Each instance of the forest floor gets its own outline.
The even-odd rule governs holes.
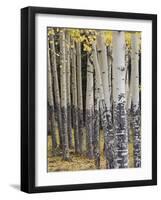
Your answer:
[[[74,149],[72,150],[71,148],[70,153],[70,161],[65,161],[63,160],[61,155],[57,156],[53,156],[52,149],[52,143],[51,136],[48,136],[48,172],[61,171],[72,171],[85,170],[89,170],[96,169],[95,165],[95,161],[93,160],[88,159],[86,155],[77,155],[74,153]],[[101,130],[100,139],[100,150],[101,154],[100,161],[100,169],[106,169],[106,162],[103,151],[104,145],[104,140],[102,131]],[[132,139],[131,137],[131,141],[129,144],[129,167],[133,168],[133,148]],[[60,149],[58,149],[56,150],[60,152],[61,154]]]

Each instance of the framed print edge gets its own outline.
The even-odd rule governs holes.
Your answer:
[[[28,192],[29,190],[29,185],[28,161],[28,9],[22,9],[21,12],[21,190],[25,192]]]
[[[30,8],[21,9],[21,190],[29,193],[33,192],[35,187],[35,152],[35,137],[35,61],[34,63],[35,57],[34,42],[35,38],[34,33],[34,17],[33,13]]]
[[[53,192],[74,190],[97,189],[138,186],[142,186],[157,185],[157,15],[151,14],[129,13],[88,10],[63,9],[59,8],[27,7],[22,9],[21,10],[21,190],[28,193],[47,192]],[[56,14],[80,16],[103,17],[121,18],[128,19],[144,19],[152,21],[152,180],[123,181],[113,182],[94,183],[76,184],[63,185],[51,186],[36,186],[35,183],[35,123],[36,120],[35,115],[35,59],[35,16],[37,13],[44,14]]]
[[[152,19],[152,178],[154,185],[157,185],[157,15],[154,15]]]

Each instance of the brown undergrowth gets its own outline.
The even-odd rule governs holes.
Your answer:
[[[61,153],[62,153],[60,149],[56,149],[58,155],[59,154],[61,155],[53,156],[52,149],[52,145],[51,136],[48,136],[48,172],[61,171],[69,171],[88,170],[92,170],[96,169],[94,160],[89,160],[86,155],[77,155],[74,153],[74,149],[71,149],[70,152],[70,161],[64,161],[62,158]],[[106,169],[106,162],[103,151],[104,145],[103,133],[101,133],[100,140],[100,150],[101,154],[100,163],[100,169]],[[129,167],[133,167],[133,145],[131,141],[129,144]],[[132,137],[131,140],[132,142]]]

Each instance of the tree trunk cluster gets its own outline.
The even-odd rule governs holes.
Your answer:
[[[83,41],[75,38],[68,29],[60,28],[58,31],[54,28],[48,28],[48,119],[48,130],[52,137],[53,156],[56,155],[56,149],[59,148],[62,150],[62,158],[68,161],[72,161],[70,152],[72,151],[81,156],[86,156],[90,159],[94,160],[97,169],[101,168],[100,163],[101,156],[100,147],[100,134],[103,133],[104,143],[104,157],[107,169],[124,168],[129,167],[129,143],[132,137],[134,167],[141,167],[141,124],[140,91],[139,73],[141,52],[140,54],[140,38],[138,33],[132,32],[129,46],[127,44],[124,31],[113,31],[111,44],[106,44],[104,34],[105,31],[97,30],[93,40],[90,44],[89,50],[85,51],[83,48]],[[80,34],[86,35],[87,30]]]

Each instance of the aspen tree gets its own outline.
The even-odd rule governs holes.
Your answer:
[[[115,150],[117,154],[117,163],[119,168],[127,168],[128,166],[128,143],[127,122],[126,102],[125,83],[125,33],[120,31],[114,31],[113,34],[112,44],[113,46],[113,85],[112,83],[113,89],[113,123],[115,134],[116,139],[116,143],[117,145]]]
[[[115,142],[113,130],[112,123],[111,106],[110,102],[110,98],[109,79],[108,70],[107,50],[105,44],[104,38],[103,36],[103,32],[99,32],[99,33],[97,36],[97,44],[98,60],[100,68],[102,82],[104,97],[106,113],[107,121],[107,127],[108,131],[107,136],[107,144],[105,152],[107,154],[106,156],[108,160],[108,168],[113,168],[115,167],[113,163],[113,153],[115,150],[115,145],[114,147]]]
[[[69,147],[71,148],[73,147],[72,134],[72,130],[71,113],[71,61],[70,57],[71,59],[71,54],[70,50],[71,48],[70,35],[68,29],[66,32],[66,72],[67,70],[66,76],[67,74],[66,78],[67,94],[67,121],[68,135]]]
[[[109,130],[111,130],[112,126],[111,122],[110,124],[108,119],[107,121],[107,111],[104,96],[103,85],[101,76],[101,72],[97,57],[97,53],[96,44],[94,41],[93,46],[93,60],[95,69],[96,77],[98,82],[99,98],[100,98],[99,103],[100,114],[102,127],[103,127],[104,135],[105,149],[106,165],[107,168],[117,168],[116,158],[115,151],[115,142],[114,138],[113,133],[109,132]]]
[[[94,84],[95,82],[94,87],[94,136],[93,138],[94,150],[95,164],[97,169],[101,168],[100,167],[100,119],[99,102],[99,88],[97,75],[95,72]]]
[[[60,95],[58,79],[57,65],[56,58],[55,45],[54,34],[53,29],[50,29],[49,32],[49,46],[50,52],[49,50],[50,55],[51,69],[52,73],[53,85],[53,90],[55,102],[55,107],[57,115],[58,123],[59,133],[59,137],[60,147],[62,147],[62,121],[61,110]]]
[[[134,136],[134,167],[141,167],[141,139],[140,130],[141,118],[140,114],[139,95],[139,39],[137,33],[132,33],[131,46],[132,46],[131,59],[131,64],[133,80],[132,85],[132,108],[131,112],[132,118],[132,124]]]
[[[65,46],[65,31],[66,30],[62,29],[60,31],[60,71],[61,89],[61,108],[62,120],[63,138],[63,159],[65,160],[69,160],[69,146],[68,141],[67,124],[67,95],[66,78],[66,63]]]
[[[93,149],[93,124],[93,117],[94,105],[93,82],[93,67],[91,58],[91,54],[89,52],[88,56],[87,65],[87,81],[86,98],[86,125],[87,139],[87,143],[88,155],[89,159],[93,159],[94,158]]]
[[[79,139],[80,151],[82,154],[83,148],[83,140],[82,142],[83,136],[83,109],[82,92],[82,74],[81,57],[81,45],[80,41],[77,41],[76,44],[76,52],[77,60],[76,58],[77,62],[77,85],[78,105],[78,118],[79,122],[78,120],[79,130]]]
[[[71,58],[72,62],[71,60],[72,70],[72,104],[73,120],[74,133],[75,147],[75,152],[79,154],[80,153],[79,136],[78,118],[78,102],[77,97],[78,99],[77,92],[77,82],[76,65],[76,52],[75,43],[73,39],[71,39],[71,47],[72,45],[71,54]]]
[[[53,154],[55,153],[54,151],[57,146],[56,133],[56,129],[55,116],[54,101],[53,94],[52,81],[51,66],[50,61],[49,50],[48,52],[48,104],[49,112],[51,123],[51,128],[52,142],[52,146]]]

